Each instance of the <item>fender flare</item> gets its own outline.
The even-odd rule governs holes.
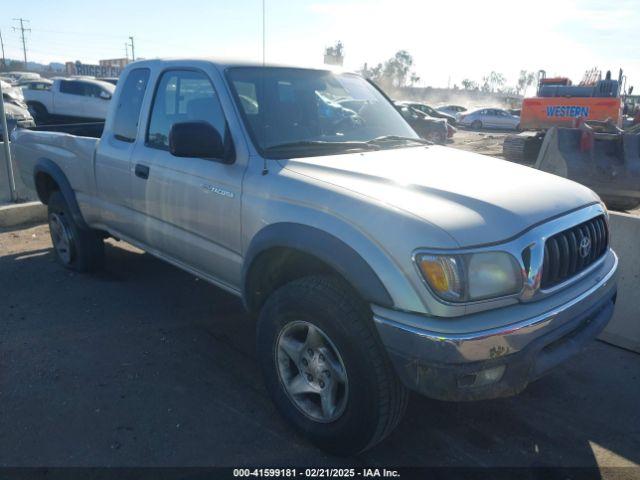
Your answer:
[[[80,228],[89,229],[82,215],[74,192],[66,176],[60,167],[51,160],[46,158],[40,158],[35,165],[33,175],[37,193],[40,200],[43,204],[46,204],[43,193],[38,186],[37,179],[38,174],[43,173],[49,175],[57,184],[60,192],[65,200],[74,221]]]
[[[367,302],[391,308],[394,304],[392,298],[384,285],[370,265],[352,247],[333,235],[317,228],[308,226],[303,224],[284,222],[269,225],[258,232],[251,241],[243,262],[242,275],[242,297],[246,306],[249,293],[248,291],[249,277],[254,261],[263,253],[272,248],[290,248],[314,256],[329,266],[349,282],[363,298]]]

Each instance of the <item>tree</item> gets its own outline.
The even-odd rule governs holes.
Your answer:
[[[477,82],[471,80],[467,78],[466,78],[461,81],[462,87],[466,90],[477,90],[478,86]]]
[[[371,69],[364,67],[360,70],[364,76],[379,84],[384,88],[394,87],[398,88],[410,85],[415,85],[421,78],[412,70],[413,58],[406,50],[400,50],[394,56],[383,63],[380,63]]]
[[[487,76],[483,77],[482,81],[483,83],[480,89],[484,92],[491,93],[498,91],[504,86],[506,80],[503,74],[493,71]]]
[[[343,43],[341,41],[337,41],[335,45],[325,48],[325,55],[328,55],[336,57],[343,57],[344,47]]]
[[[337,65],[342,65],[344,57],[344,47],[342,42],[338,41],[334,46],[326,47],[325,52],[324,60],[326,64]]]
[[[518,95],[522,94],[524,96],[528,87],[535,81],[536,77],[536,72],[529,72],[526,70],[521,70],[519,76],[515,90]]]

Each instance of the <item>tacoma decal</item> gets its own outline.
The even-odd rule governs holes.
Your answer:
[[[209,184],[204,184],[203,183],[202,188],[213,193],[230,198],[234,198],[235,197],[234,193]]]

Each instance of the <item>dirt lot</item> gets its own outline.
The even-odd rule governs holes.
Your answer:
[[[505,137],[512,133],[507,133],[499,131],[484,131],[480,132],[468,130],[460,129],[453,137],[453,142],[448,145],[459,149],[492,156],[499,158],[504,158],[502,155],[502,147]]]
[[[386,442],[358,458],[340,459],[324,455],[291,432],[275,411],[262,384],[254,353],[254,320],[244,314],[237,299],[124,243],[110,241],[107,247],[107,269],[95,276],[76,275],[60,267],[52,258],[47,227],[39,226],[0,233],[0,466],[71,465],[132,466],[346,465],[511,466],[628,466],[640,464],[640,356],[596,341],[585,353],[531,386],[516,398],[474,403],[444,403],[413,396],[406,418]],[[639,470],[625,470],[628,479]]]

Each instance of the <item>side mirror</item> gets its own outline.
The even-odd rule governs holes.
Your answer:
[[[221,159],[225,159],[225,147],[221,135],[214,126],[207,122],[203,121],[196,121],[194,122],[185,122],[173,124],[169,133],[169,149],[171,154],[178,157],[191,157]]]
[[[108,100],[110,100],[112,97],[113,96],[109,93],[105,91],[101,91],[99,95],[101,99]]]

